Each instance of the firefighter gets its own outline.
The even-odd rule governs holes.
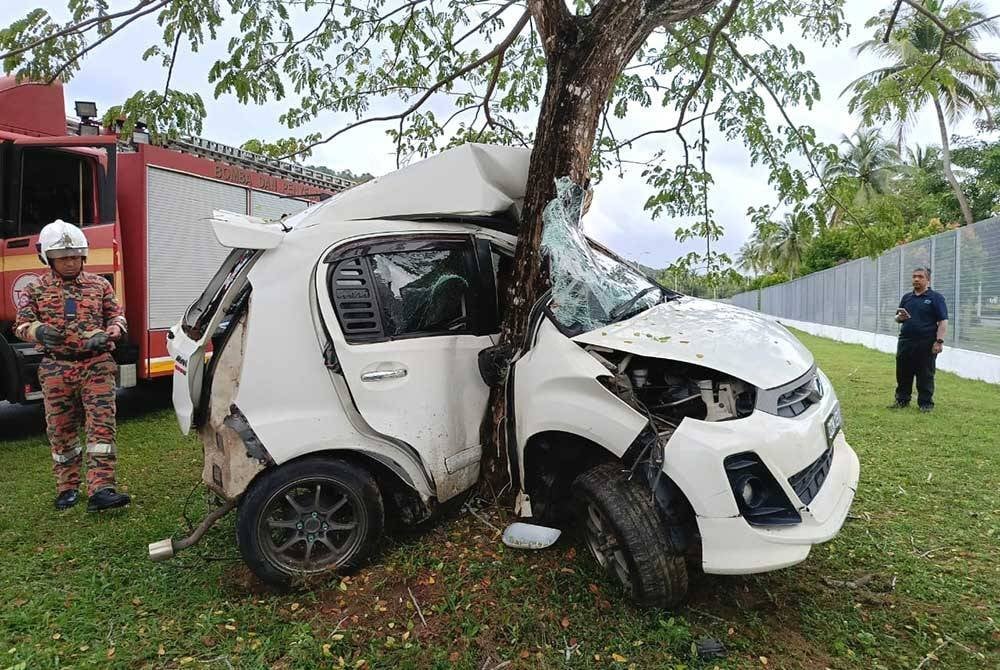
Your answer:
[[[47,429],[57,487],[56,508],[64,511],[77,503],[83,449],[79,441],[81,424],[86,434],[88,513],[123,507],[129,504],[130,496],[116,491],[116,418],[115,381],[117,365],[110,354],[115,342],[125,334],[128,325],[107,279],[82,270],[89,250],[87,240],[80,228],[59,219],[41,229],[38,245],[40,260],[52,270],[28,289],[25,303],[18,313],[14,332],[20,339],[34,343],[45,353],[37,372],[43,392]]]

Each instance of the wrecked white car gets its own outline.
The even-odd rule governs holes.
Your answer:
[[[543,245],[551,265],[552,289],[534,306],[527,335],[514,349],[497,347],[503,292],[510,280],[519,202],[524,196],[529,154],[524,150],[467,144],[342,193],[277,225],[219,213],[213,223],[219,241],[234,251],[170,337],[169,348],[175,361],[174,404],[183,432],[196,428],[204,443],[204,483],[224,501],[190,537],[150,544],[150,556],[160,560],[197,541],[214,520],[238,506],[237,537],[242,556],[258,577],[274,585],[327,570],[355,568],[372,553],[388,516],[416,524],[477,482],[483,450],[481,431],[492,383],[503,384],[511,481],[522,519],[544,525],[577,517],[594,558],[642,605],[671,606],[687,592],[687,560],[695,555],[705,573],[736,574],[775,570],[805,560],[813,545],[833,538],[845,521],[857,486],[860,463],[844,437],[836,393],[809,353],[785,328],[752,312],[672,293],[579,234],[580,190],[564,182],[546,212]]]

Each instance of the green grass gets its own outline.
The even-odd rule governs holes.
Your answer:
[[[171,410],[160,409],[123,420],[120,427],[120,479],[136,499],[130,511],[113,516],[86,515],[81,506],[62,515],[53,512],[50,458],[35,415],[21,438],[0,443],[0,668],[98,668],[492,668],[509,660],[508,668],[763,668],[805,668],[916,668],[932,651],[922,668],[1000,668],[1000,461],[997,435],[1000,388],[939,373],[936,413],[886,411],[893,385],[893,358],[873,351],[801,335],[836,386],[844,410],[847,436],[862,458],[862,479],[852,518],[834,541],[816,548],[808,561],[792,569],[755,577],[695,576],[690,606],[674,612],[640,612],[628,606],[572,538],[536,554],[504,549],[493,529],[472,514],[457,514],[415,534],[389,539],[373,566],[311,592],[277,596],[263,592],[237,559],[231,518],[223,520],[198,547],[163,565],[145,559],[145,544],[182,530],[184,501],[200,475],[200,446],[179,435]],[[691,642],[706,635],[726,641],[728,658],[705,663],[691,658]],[[503,510],[487,509],[481,515],[500,528],[507,518]],[[192,517],[205,508],[197,494]],[[860,589],[836,585],[861,580]]]

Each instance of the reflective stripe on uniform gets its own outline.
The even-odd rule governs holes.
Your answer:
[[[59,453],[53,452],[52,455],[53,460],[58,463],[63,464],[76,460],[82,452],[82,447],[78,445],[69,452]]]
[[[97,444],[88,445],[87,450],[88,454],[112,454],[117,453],[114,444],[102,443]]]

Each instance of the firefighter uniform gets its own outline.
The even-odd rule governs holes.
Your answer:
[[[115,326],[123,334],[127,326],[123,312],[108,281],[97,275],[82,271],[73,278],[62,277],[54,270],[28,289],[26,299],[17,316],[15,333],[20,339],[36,343],[45,354],[37,372],[44,396],[48,438],[50,442],[58,494],[56,507],[63,510],[76,502],[76,491],[80,484],[81,463],[85,452],[87,493],[91,498],[90,511],[128,504],[128,495],[115,493],[116,439],[116,420],[115,381],[117,366],[110,353],[111,346],[107,331]],[[82,426],[87,441],[82,446],[78,436]]]

